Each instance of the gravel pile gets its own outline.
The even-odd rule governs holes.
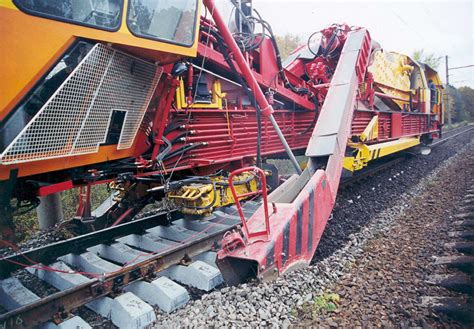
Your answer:
[[[413,156],[388,170],[376,173],[375,176],[341,189],[337,198],[333,213],[333,219],[328,223],[316,253],[315,260],[320,260],[330,255],[345,244],[350,239],[350,235],[359,231],[364,225],[369,220],[382,210],[400,204],[400,196],[410,189],[426,175],[438,167],[440,163],[451,157],[469,142],[472,137],[466,134],[450,140],[434,149],[429,156]]]
[[[295,323],[300,323],[301,310],[306,306],[314,304],[314,300],[349,271],[363,253],[366,244],[390,230],[393,223],[403,217],[413,201],[424,192],[437,177],[442,177],[449,171],[448,167],[462,159],[467,149],[459,150],[469,142],[469,137],[461,136],[457,139],[449,141],[439,148],[435,149],[430,156],[413,158],[388,171],[369,179],[364,183],[344,191],[338,200],[338,204],[323,240],[321,241],[316,261],[307,268],[292,272],[269,283],[252,282],[234,287],[227,287],[215,292],[205,295],[201,299],[192,301],[184,308],[170,315],[158,313],[157,318],[157,327],[182,326],[237,326],[252,325],[285,327]],[[460,152],[457,156],[452,157],[456,152]]]
[[[355,326],[365,327],[369,325],[387,327],[398,325],[403,328],[414,327],[446,327],[455,328],[463,326],[440,314],[434,313],[420,302],[423,296],[443,296],[450,297],[458,294],[425,282],[429,275],[447,274],[452,272],[445,267],[434,266],[432,256],[448,255],[454,253],[443,248],[443,244],[450,240],[447,232],[453,229],[451,225],[453,221],[452,215],[456,213],[455,206],[463,197],[466,189],[471,183],[468,178],[474,176],[474,167],[466,166],[466,157],[474,157],[474,145],[469,150],[444,163],[441,168],[432,174],[427,186],[414,196],[410,206],[396,221],[392,227],[367,244],[352,270],[342,276],[341,281],[330,289],[341,297],[337,311],[310,313],[308,309],[314,309],[314,304],[301,306],[297,313],[300,317],[299,324],[319,326]]]
[[[63,240],[65,240],[72,237],[72,234],[62,227],[61,227],[59,222],[56,226],[47,230],[39,231],[35,233],[26,241],[18,245],[19,249],[23,252],[39,247],[54,243]],[[7,247],[0,247],[0,257],[4,257],[9,255],[16,254],[13,250]]]

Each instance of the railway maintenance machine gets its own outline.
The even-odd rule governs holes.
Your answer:
[[[67,222],[79,232],[87,232],[129,221],[147,204],[157,201],[196,220],[205,220],[216,208],[234,205],[242,220],[240,228],[225,235],[218,256],[218,265],[228,282],[238,282],[252,275],[261,277],[282,273],[295,266],[308,264],[313,256],[334,204],[341,176],[356,173],[374,160],[430,142],[440,136],[443,118],[441,81],[434,69],[405,55],[382,49],[365,28],[338,23],[311,34],[308,41],[283,61],[271,27],[252,6],[251,1],[177,0],[0,0],[0,73],[0,223],[2,238],[13,240],[16,215],[51,201],[59,192],[75,188],[78,192],[78,208],[75,218]],[[107,183],[112,193],[97,209],[91,209],[91,186]],[[294,174],[283,179],[267,160],[272,158],[288,158],[294,168]],[[247,219],[240,204],[247,200],[260,201],[261,207]],[[308,160],[302,168],[297,157],[304,154]]]

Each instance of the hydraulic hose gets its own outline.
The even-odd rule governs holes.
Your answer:
[[[298,135],[303,135],[305,134],[316,124],[319,113],[319,104],[317,99],[315,96],[315,100],[314,102],[315,106],[314,115],[313,119],[309,126],[303,130],[304,131],[298,133]]]
[[[252,91],[261,110],[261,113],[269,118],[283,145],[298,175],[302,173],[300,166],[273,116],[273,107],[269,104],[249,66],[235,41],[218,9],[217,9],[213,0],[203,0],[204,5],[208,8],[225,42],[232,53],[241,71],[243,77]]]
[[[256,110],[257,128],[256,163],[257,167],[262,168],[261,149],[261,137],[262,133],[261,126],[261,110],[252,92],[248,86],[246,82],[238,72],[231,58],[230,58],[228,50],[221,36],[213,31],[212,32],[218,43],[218,45],[221,49],[225,60],[228,65],[236,78],[242,86],[243,89],[249,99],[252,103]]]

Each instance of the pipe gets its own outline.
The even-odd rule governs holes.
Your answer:
[[[215,22],[227,45],[231,51],[242,73],[243,77],[249,86],[256,98],[257,102],[261,108],[262,114],[268,116],[273,113],[273,108],[267,101],[262,91],[258,85],[256,78],[253,75],[244,57],[222,17],[215,5],[214,0],[204,0],[203,3],[209,10]]]
[[[213,72],[202,67],[194,64],[193,63],[189,63],[192,67],[196,68],[214,76],[222,80],[226,81],[239,87],[242,87],[242,85],[236,82],[226,78]]]
[[[302,172],[301,168],[285,138],[278,125],[278,124],[272,115],[269,116],[271,122],[281,141],[292,163],[295,168],[297,173],[300,175]]]
[[[242,76],[245,80],[255,96],[258,104],[261,109],[261,113],[265,116],[270,118],[271,123],[278,135],[294,167],[298,174],[302,173],[301,169],[285,138],[272,114],[274,111],[271,105],[269,104],[249,66],[227,26],[221,15],[215,5],[214,0],[203,0],[204,5],[207,7],[213,18],[224,40],[234,56],[234,58],[242,73]]]
[[[52,227],[59,222],[64,218],[63,213],[61,201],[59,193],[55,193],[40,197],[40,203],[36,210],[40,229],[44,230]]]

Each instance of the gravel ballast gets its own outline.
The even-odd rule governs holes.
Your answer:
[[[196,326],[271,326],[286,327],[291,325],[354,326],[356,320],[362,326],[371,324],[384,325],[402,323],[407,326],[443,323],[451,324],[447,319],[439,318],[430,312],[418,317],[418,294],[412,296],[406,288],[396,296],[398,304],[395,308],[378,309],[377,305],[383,305],[383,299],[391,300],[395,286],[380,297],[376,294],[379,290],[378,276],[370,277],[371,281],[366,287],[354,286],[344,280],[353,278],[359,274],[351,274],[361,263],[366,253],[370,253],[367,264],[379,254],[378,249],[371,250],[370,245],[386,237],[391,238],[394,230],[414,208],[419,214],[423,208],[416,202],[426,202],[431,208],[438,199],[445,203],[439,209],[452,210],[454,199],[425,197],[438,194],[430,193],[436,183],[437,193],[449,192],[455,193],[456,189],[446,188],[461,183],[468,168],[462,167],[463,159],[473,148],[469,145],[470,139],[468,135],[458,137],[443,144],[427,157],[413,157],[394,167],[340,191],[332,219],[328,224],[313,262],[309,267],[292,272],[271,282],[251,282],[234,287],[226,287],[208,294],[195,294],[194,299],[186,307],[168,315],[157,310],[156,327]],[[393,241],[385,243],[397,252],[387,249],[383,256],[410,254],[409,250],[418,243],[418,239],[405,239],[393,234]],[[325,293],[335,293],[339,299],[335,312],[326,312],[314,306]],[[375,269],[367,265],[365,271],[386,274],[393,268],[403,272],[405,266],[401,259],[398,263],[389,261],[397,265],[385,270],[382,260]],[[91,323],[98,327],[105,325],[103,319],[98,318]],[[417,284],[423,284],[418,274],[406,275],[409,281],[416,275]],[[392,275],[394,284],[404,284],[397,275]],[[370,305],[365,308],[354,308],[355,302]],[[384,310],[388,314],[383,321],[371,322],[382,318]],[[418,227],[420,236],[427,227]],[[431,287],[433,292],[439,292],[440,288]],[[416,228],[405,224],[409,231]],[[361,271],[364,281],[368,278]],[[86,319],[93,316],[84,313]],[[362,296],[360,290],[369,295]],[[408,300],[414,305],[404,304]],[[397,251],[403,246],[404,252]],[[436,253],[434,249],[426,253]],[[457,175],[448,175],[454,171]],[[423,274],[429,267],[424,267]],[[355,312],[348,312],[352,307]]]
[[[389,229],[375,230],[375,239],[370,239],[362,249],[362,253],[358,256],[352,269],[343,275],[337,284],[326,288],[341,297],[336,312],[307,312],[315,309],[308,303],[299,308],[297,313],[299,317],[296,322],[300,324],[321,326],[360,327],[372,326],[429,327],[437,326],[462,327],[441,314],[436,314],[422,304],[422,296],[457,296],[454,292],[426,283],[429,275],[450,273],[445,267],[434,266],[432,257],[450,253],[442,245],[450,240],[447,233],[452,228],[453,216],[456,211],[455,205],[463,198],[466,188],[472,184],[469,179],[474,173],[474,167],[467,165],[474,156],[474,147],[470,146],[466,151],[447,161],[424,181],[418,193],[414,194],[409,207],[396,217]]]
[[[338,205],[328,226],[324,238],[320,244],[318,253],[312,265],[306,268],[292,272],[271,282],[253,282],[227,288],[205,295],[200,299],[193,301],[184,308],[170,315],[157,314],[157,326],[239,326],[272,326],[284,327],[294,324],[312,324],[337,325],[336,321],[326,323],[323,316],[321,322],[311,314],[309,317],[303,313],[316,299],[344,277],[358,261],[370,241],[375,241],[390,231],[395,223],[404,218],[405,214],[421,196],[428,195],[433,183],[445,179],[455,185],[463,181],[463,158],[473,149],[469,147],[470,137],[461,137],[449,141],[426,157],[415,157],[390,170],[367,180],[363,183],[344,191],[338,198]],[[449,199],[439,198],[445,208],[450,209]],[[457,166],[457,174],[453,178],[451,166]],[[396,323],[400,318],[387,319],[388,323]],[[436,193],[443,193],[444,189],[437,186]],[[393,250],[390,254],[397,255],[399,251]],[[410,242],[417,245],[416,239]]]

